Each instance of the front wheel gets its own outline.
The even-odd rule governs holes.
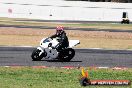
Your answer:
[[[31,57],[34,61],[38,61],[42,59],[43,57],[42,53],[40,56],[40,53],[41,51],[37,49],[35,49],[32,53]]]
[[[60,57],[60,61],[63,61],[68,62],[74,57],[75,53],[74,49],[70,48],[67,49],[63,51],[62,53],[61,51]]]

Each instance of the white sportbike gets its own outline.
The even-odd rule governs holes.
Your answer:
[[[61,61],[66,62],[64,61],[68,62],[74,57],[75,53],[74,49],[71,48],[77,45],[81,43],[80,42],[79,40],[69,40],[69,47],[65,48],[64,48],[60,51],[58,52],[54,47],[59,43],[57,39],[55,37],[54,39],[48,38],[43,38],[40,42],[40,46],[38,47],[34,50],[33,51],[31,55],[31,58],[35,61],[39,61],[43,58],[47,59],[48,60],[56,60],[54,59]]]

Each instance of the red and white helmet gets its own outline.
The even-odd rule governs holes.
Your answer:
[[[57,26],[56,29],[58,31],[63,31],[64,29],[64,27],[62,26]]]

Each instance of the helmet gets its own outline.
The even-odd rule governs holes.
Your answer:
[[[64,27],[62,26],[58,26],[57,25],[56,30],[63,31],[64,29]]]
[[[57,26],[56,29],[56,34],[59,35],[64,31],[64,27],[62,26]]]

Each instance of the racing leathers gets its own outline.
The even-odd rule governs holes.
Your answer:
[[[68,47],[69,45],[68,36],[67,38],[66,34],[64,30],[61,34],[56,34],[51,36],[50,38],[53,38],[51,39],[56,38],[57,38],[58,42],[59,42],[55,47],[56,50],[59,51]]]

